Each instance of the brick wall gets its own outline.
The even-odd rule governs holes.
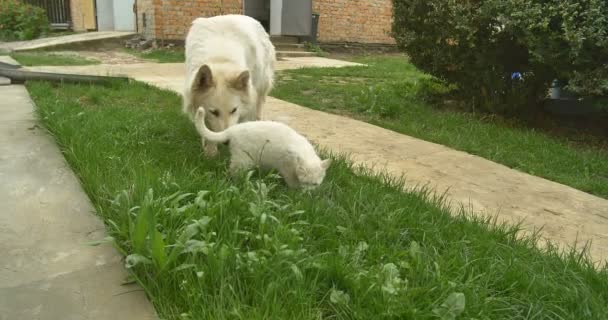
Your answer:
[[[394,41],[388,34],[391,28],[392,12],[392,0],[313,0],[313,11],[320,13],[319,32],[319,41],[324,42],[394,43]],[[184,40],[191,23],[195,18],[234,13],[242,15],[243,0],[138,0],[138,8],[139,30],[147,37],[169,40]],[[148,26],[143,29],[142,22],[142,12],[146,12]]]
[[[207,17],[222,14],[238,14],[242,13],[242,0],[145,0],[153,2],[154,12],[154,23],[153,32],[158,39],[173,40],[184,40],[193,20],[199,17]]]
[[[394,39],[388,35],[391,29],[392,13],[392,0],[313,0],[313,11],[320,13],[319,27],[318,34],[320,42],[348,42],[371,43],[394,43]]]

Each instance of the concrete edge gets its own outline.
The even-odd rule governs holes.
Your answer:
[[[24,52],[45,51],[56,50],[60,49],[64,50],[73,49],[71,50],[87,49],[89,50],[101,47],[110,49],[111,48],[123,47],[123,41],[135,35],[137,33],[128,34],[88,39],[82,39],[65,43],[44,45],[46,44],[35,45],[28,47],[8,49],[11,52]]]

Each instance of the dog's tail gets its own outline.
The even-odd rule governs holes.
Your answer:
[[[205,123],[205,111],[203,107],[199,107],[196,113],[195,122],[196,127],[200,134],[207,140],[211,142],[218,143],[224,143],[229,141],[229,137],[225,130],[220,132],[215,132],[208,129]]]

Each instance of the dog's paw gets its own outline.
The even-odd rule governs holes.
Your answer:
[[[208,144],[207,143],[204,147],[204,151],[205,155],[210,156],[208,157],[213,157],[217,156],[218,152],[218,149],[216,145]]]

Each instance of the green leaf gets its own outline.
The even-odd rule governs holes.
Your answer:
[[[125,267],[129,269],[140,264],[147,264],[151,263],[151,260],[139,254],[132,254],[128,256],[127,255],[125,263]]]
[[[188,240],[185,244],[185,249],[181,252],[186,253],[197,253],[201,252],[207,255],[209,246],[205,241],[190,239],[192,240]]]
[[[303,279],[303,275],[301,271],[297,265],[293,264],[292,263],[290,267],[296,278],[296,279],[301,280]]]
[[[174,198],[171,202],[171,206],[174,207],[178,206],[181,201],[193,195],[192,193],[184,193]]]
[[[137,216],[134,230],[131,236],[133,247],[135,252],[142,254],[146,253],[146,238],[150,232],[150,228],[151,229],[155,227],[154,218],[154,212],[152,211],[153,197],[153,193],[152,189],[149,189],[145,197],[142,205]]]
[[[412,259],[417,260],[421,252],[420,246],[416,241],[412,241],[410,244],[409,250],[409,254]]]
[[[134,251],[137,253],[145,253],[145,246],[146,238],[148,234],[149,224],[147,217],[147,212],[150,211],[147,206],[142,208],[138,214],[136,220],[134,229],[131,236]]]
[[[446,299],[439,308],[433,309],[433,312],[443,320],[452,320],[456,319],[459,315],[463,313],[465,309],[465,297],[464,293],[458,292],[452,292]]]
[[[97,246],[101,244],[106,243],[112,242],[116,239],[112,238],[114,237],[108,236],[100,240],[88,242],[87,241],[86,245],[93,246]]]
[[[332,288],[330,295],[330,299],[331,303],[339,305],[345,305],[349,303],[350,301],[350,296],[346,293],[340,290],[338,290],[334,288]]]
[[[183,270],[192,268],[196,268],[196,265],[194,264],[183,264],[171,270],[174,272],[180,271]]]
[[[161,234],[158,230],[154,230],[153,235],[151,241],[151,254],[154,261],[161,270],[166,266],[167,262],[167,254],[166,254],[164,241]]]

